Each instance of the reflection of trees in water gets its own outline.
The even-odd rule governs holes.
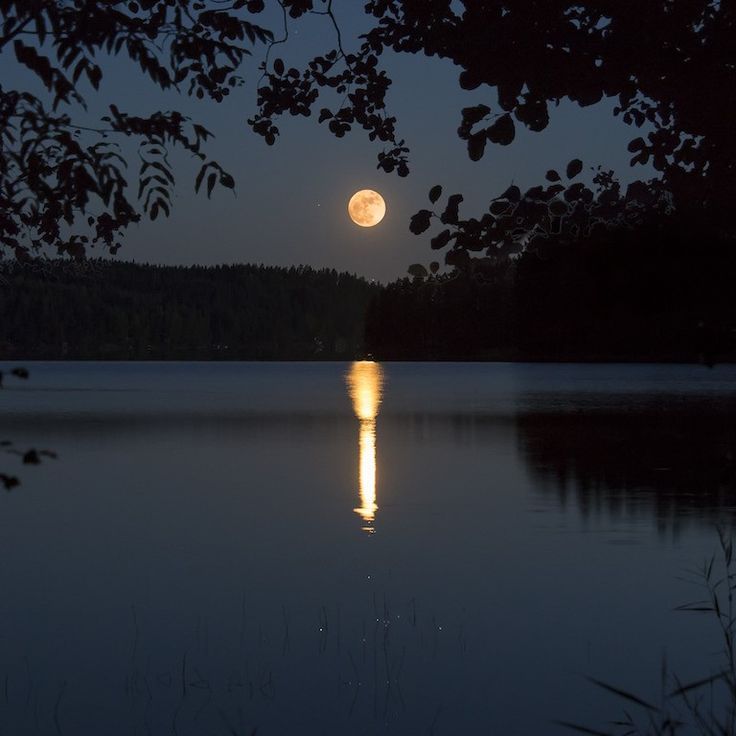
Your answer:
[[[648,410],[643,408],[632,412],[611,413],[522,414],[518,416],[518,439],[521,453],[543,490],[554,488],[563,507],[573,501],[584,516],[600,513],[612,515],[653,515],[662,529],[689,516],[711,521],[724,516],[731,517],[736,501],[736,429],[731,418],[733,412],[706,413],[688,410]]]

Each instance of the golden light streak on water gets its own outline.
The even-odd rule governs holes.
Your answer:
[[[378,508],[376,501],[376,445],[375,420],[361,420],[359,441],[360,451],[359,492],[361,505],[353,510],[360,515],[366,524],[372,524],[375,519],[375,514]],[[368,531],[374,531],[374,527],[363,527]]]
[[[346,377],[349,393],[353,403],[354,411],[360,422],[359,443],[360,458],[358,479],[360,506],[354,509],[364,522],[363,530],[370,533],[375,531],[374,522],[378,508],[376,490],[376,421],[382,397],[383,381],[383,372],[380,364],[370,361],[361,361],[353,363]]]

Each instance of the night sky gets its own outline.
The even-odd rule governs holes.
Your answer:
[[[515,142],[507,147],[489,145],[481,162],[471,162],[457,133],[461,107],[484,102],[496,108],[495,90],[482,87],[470,93],[459,89],[457,67],[423,56],[385,55],[382,62],[394,82],[388,96],[390,112],[398,117],[398,132],[410,148],[411,175],[405,179],[376,169],[376,157],[383,144],[371,143],[360,128],[338,140],[314,116],[278,120],[282,135],[271,148],[245,124],[256,108],[257,67],[266,50],[256,46],[251,66],[242,72],[247,82],[220,105],[163,92],[145,80],[133,65],[114,60],[106,64],[100,95],[82,86],[90,104],[89,116],[73,116],[82,123],[105,113],[110,102],[131,113],[147,114],[158,109],[179,109],[197,119],[216,134],[207,151],[236,177],[236,193],[218,188],[210,201],[194,192],[195,161],[173,155],[177,185],[172,216],[132,227],[117,258],[163,264],[211,264],[252,262],[273,265],[306,264],[349,271],[384,282],[404,275],[411,262],[428,262],[439,256],[429,249],[428,236],[415,237],[408,230],[409,218],[417,209],[428,206],[427,193],[432,184],[442,184],[446,194],[459,191],[466,196],[465,214],[480,215],[491,199],[513,182],[523,187],[541,183],[547,168],[563,168],[572,157],[579,157],[588,165],[601,164],[615,169],[625,181],[644,172],[629,168],[626,143],[637,134],[612,115],[615,99],[584,109],[564,102],[552,111],[549,129],[533,134],[518,126]],[[291,22],[289,41],[274,48],[271,58],[282,57],[288,68],[334,48],[334,32],[326,18],[310,17]],[[374,228],[359,228],[349,220],[346,209],[348,198],[361,187],[381,191],[388,205],[385,220]],[[356,0],[339,0],[333,5],[347,51],[368,21]],[[7,86],[25,86],[38,93],[38,84],[20,69],[4,74]],[[280,34],[278,17],[265,13],[254,19]],[[335,98],[328,97],[314,107],[335,106]]]

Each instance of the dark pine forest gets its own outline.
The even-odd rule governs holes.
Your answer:
[[[408,277],[383,286],[346,273],[302,267],[281,268],[250,265],[207,267],[163,267],[111,261],[0,262],[0,359],[217,359],[290,360],[375,358],[401,360],[699,361],[707,363],[736,360],[736,242],[722,237],[700,238],[695,230],[660,226],[647,229],[599,231],[594,239],[540,241],[517,258],[474,259],[469,267],[443,274]]]
[[[96,260],[79,263],[67,261],[41,261],[28,264],[6,261],[0,269],[0,357],[12,359],[103,359],[126,360],[149,359],[238,359],[257,360],[346,359],[360,354],[364,347],[364,318],[369,301],[378,292],[378,287],[349,274],[306,267],[279,268],[250,265],[206,267],[168,267]]]

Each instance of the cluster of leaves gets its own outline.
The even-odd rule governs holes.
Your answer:
[[[141,73],[163,90],[173,90],[220,103],[242,80],[236,72],[250,52],[245,45],[272,42],[272,33],[247,19],[251,13],[263,11],[262,0],[235,0],[231,5],[193,0],[112,0],[104,3],[91,0],[0,0],[0,53],[12,49],[17,62],[32,72],[49,92],[44,100],[26,91],[0,87],[0,245],[13,251],[18,259],[28,259],[32,250],[48,245],[76,257],[83,256],[87,246],[100,242],[114,252],[120,245],[119,235],[130,223],[140,220],[140,209],[152,218],[170,211],[174,177],[167,158],[170,147],[179,147],[202,161],[196,188],[206,179],[208,195],[216,183],[232,189],[235,180],[203,152],[203,145],[212,134],[179,112],[157,111],[141,118],[119,110],[113,103],[98,128],[77,124],[60,106],[87,107],[80,88],[84,77],[96,92],[104,79],[99,57],[125,56],[140,68]],[[125,139],[136,142],[140,159],[137,190],[126,181]]]
[[[328,123],[329,130],[340,139],[356,125],[363,128],[371,141],[378,140],[386,145],[378,156],[378,167],[388,173],[395,171],[402,177],[409,175],[408,150],[404,140],[397,139],[395,118],[387,113],[385,98],[392,81],[384,70],[380,68],[378,55],[369,43],[363,43],[357,51],[348,53],[343,49],[340,31],[332,11],[332,1],[328,0],[324,10],[316,10],[313,0],[281,0],[284,17],[284,41],[288,38],[287,12],[293,19],[307,12],[327,16],[334,26],[337,47],[309,61],[306,69],[286,68],[282,58],[276,58],[271,65],[267,57],[262,67],[264,83],[258,89],[258,113],[248,121],[254,131],[272,145],[280,132],[274,120],[284,114],[309,117],[322,88],[333,90],[342,99],[337,107],[323,107],[319,114],[319,123]]]
[[[736,13],[730,4],[707,0],[672,3],[667,0],[655,0],[644,4],[565,0],[545,3],[501,0],[483,3],[407,2],[376,0],[367,4],[379,21],[366,39],[378,53],[388,48],[398,52],[423,52],[450,60],[460,68],[459,85],[470,91],[483,86],[496,88],[497,106],[481,105],[464,109],[458,135],[467,141],[471,159],[482,157],[486,140],[506,146],[513,140],[518,123],[535,132],[547,127],[550,107],[566,97],[584,107],[607,98],[618,99],[614,113],[634,127],[648,126],[652,132],[631,142],[632,163],[653,163],[677,198],[688,202],[695,196],[702,205],[725,205],[734,198],[736,145],[722,121],[736,110]]]
[[[4,451],[8,453],[20,456],[23,464],[30,465],[37,465],[41,463],[43,457],[50,458],[56,458],[57,456],[55,452],[48,450],[37,450],[32,448],[23,451],[16,449],[11,440],[1,440],[0,447]],[[8,491],[20,485],[20,481],[17,476],[8,474],[4,472],[0,472],[0,484]],[[21,367],[17,367],[10,370],[10,375],[17,378],[25,380],[29,378],[29,373],[27,369]],[[4,373],[0,370],[0,390],[3,386],[4,382]]]
[[[548,127],[550,108],[566,98],[584,107],[608,98],[618,101],[613,112],[627,124],[646,130],[629,144],[632,165],[651,163],[660,178],[649,187],[668,191],[676,208],[701,212],[701,219],[718,220],[720,228],[731,228],[730,207],[736,193],[736,140],[724,120],[733,119],[736,108],[736,13],[732,5],[714,0],[653,0],[644,4],[578,0],[533,3],[526,0],[493,0],[482,2],[435,0],[420,2],[405,0],[367,0],[364,9],[376,19],[355,54],[346,54],[341,48],[313,61],[306,71],[290,70],[287,84],[279,74],[267,74],[267,88],[259,91],[263,109],[255,122],[264,135],[276,136],[273,118],[286,111],[306,116],[317,99],[314,91],[320,87],[334,88],[343,98],[337,114],[325,107],[320,116],[337,136],[343,136],[355,120],[377,136],[379,119],[370,115],[382,109],[388,81],[373,63],[388,51],[433,56],[450,61],[460,69],[459,84],[464,90],[495,89],[496,102],[463,108],[457,134],[467,143],[469,157],[476,162],[484,155],[488,142],[507,146],[514,140],[518,124],[536,132]],[[509,200],[516,210],[535,210],[543,220],[551,192],[544,188],[518,202],[512,189]],[[487,227],[467,222],[462,239],[456,239],[456,250],[482,250]],[[407,173],[403,143],[379,158],[380,168]],[[457,200],[450,201],[445,218],[453,225]],[[588,206],[586,189],[568,191],[571,197],[579,195]],[[494,234],[492,239],[508,243],[508,232]],[[426,214],[419,213],[413,231],[426,221]],[[393,136],[393,119],[388,117],[386,134]],[[344,63],[339,72],[332,71],[339,60]]]
[[[338,102],[321,108],[318,117],[339,138],[358,126],[384,145],[377,158],[380,170],[408,175],[408,149],[385,105],[392,79],[380,65],[387,52],[429,55],[458,66],[460,88],[494,90],[496,99],[462,109],[458,133],[473,160],[481,159],[489,144],[510,145],[519,124],[534,132],[546,128],[552,107],[565,98],[585,107],[607,98],[617,100],[614,113],[643,132],[629,144],[632,165],[650,163],[660,174],[658,186],[670,193],[675,208],[698,210],[725,230],[731,228],[730,207],[736,195],[736,140],[725,122],[736,115],[736,13],[732,4],[711,0],[655,0],[642,4],[589,0],[454,2],[443,0],[365,0],[364,9],[374,22],[353,49],[346,50],[330,0],[277,0],[283,16],[283,38],[250,20],[266,8],[262,0],[0,0],[0,52],[13,48],[16,60],[35,74],[47,90],[51,105],[24,91],[0,88],[0,243],[24,258],[29,247],[54,244],[63,252],[80,254],[89,242],[102,242],[113,250],[119,245],[116,235],[143,212],[154,218],[170,209],[173,177],[165,155],[170,146],[180,146],[203,162],[197,184],[232,186],[232,178],[204,156],[202,144],[210,134],[178,112],[161,112],[138,118],[114,109],[100,128],[84,132],[101,137],[92,143],[78,135],[82,127],[58,110],[59,105],[83,105],[82,80],[97,91],[103,81],[102,56],[125,55],[159,88],[219,102],[243,81],[237,71],[250,52],[245,45],[265,44],[266,52],[257,94],[258,110],[248,124],[271,145],[278,137],[277,119],[282,115],[311,116],[325,91],[336,94]],[[289,39],[289,24],[307,14],[322,16],[333,28],[334,46],[299,69],[269,56],[273,48]],[[136,139],[142,148],[137,200],[128,193],[123,152],[113,135]],[[518,210],[536,210],[541,218],[550,187],[543,186],[540,195],[508,200]],[[465,236],[454,240],[459,249],[480,250],[469,220]],[[80,218],[95,234],[71,234]],[[494,238],[508,244],[508,236],[496,232]]]
[[[415,235],[426,232],[435,220],[445,227],[431,239],[431,249],[440,250],[450,246],[445,255],[446,264],[465,271],[473,270],[481,275],[486,265],[491,265],[499,255],[510,255],[539,245],[541,240],[588,238],[600,227],[617,228],[638,225],[651,215],[667,213],[671,208],[671,202],[664,189],[637,182],[630,184],[624,191],[612,172],[599,167],[593,168],[592,189],[582,181],[574,181],[583,171],[583,161],[574,159],[567,164],[564,178],[555,170],[548,170],[545,184],[532,187],[523,192],[513,184],[491,201],[487,212],[478,218],[460,218],[460,206],[464,197],[460,194],[450,194],[442,211],[421,209],[411,218],[410,229]],[[429,200],[434,206],[442,196],[442,186],[436,185],[429,191]],[[414,264],[408,272],[415,276],[422,276],[422,265]],[[430,266],[431,273],[436,273],[439,264],[433,262]]]

